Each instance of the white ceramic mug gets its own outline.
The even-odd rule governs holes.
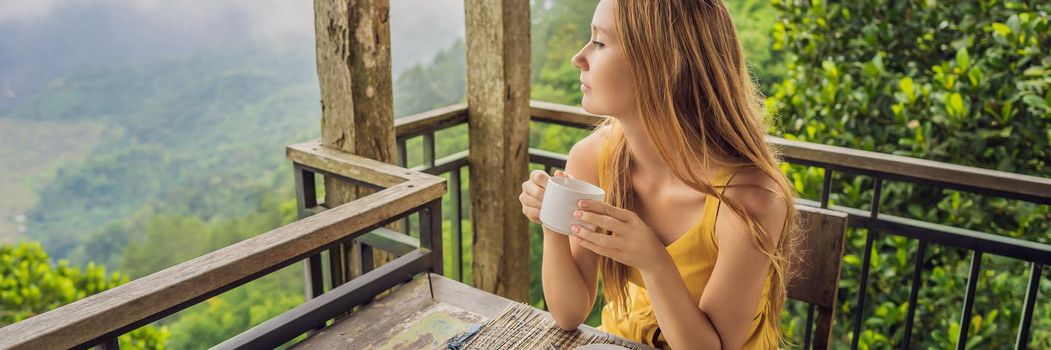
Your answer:
[[[599,187],[585,181],[579,180],[564,176],[551,176],[547,182],[544,196],[539,217],[544,227],[562,234],[571,235],[571,226],[575,224],[592,230],[596,229],[596,226],[582,222],[573,217],[573,212],[578,209],[579,200],[586,199],[604,201],[605,191]]]

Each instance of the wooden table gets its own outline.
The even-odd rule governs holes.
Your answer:
[[[421,274],[410,282],[394,288],[390,293],[367,305],[343,319],[316,332],[292,348],[297,349],[444,349],[446,340],[470,328],[472,324],[483,323],[490,319],[498,317],[513,301],[466,285],[436,274]],[[598,334],[606,334],[582,323],[578,330]],[[538,311],[549,317],[548,312]]]

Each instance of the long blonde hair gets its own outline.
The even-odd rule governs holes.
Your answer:
[[[752,82],[732,20],[723,2],[718,0],[676,0],[646,1],[620,0],[615,9],[617,35],[630,65],[636,88],[637,114],[645,131],[655,143],[661,157],[669,166],[676,177],[694,189],[717,198],[747,222],[755,244],[771,261],[771,288],[768,298],[774,315],[779,315],[784,306],[788,281],[791,275],[789,259],[796,247],[798,218],[794,205],[795,191],[780,170],[780,154],[765,142],[767,126],[764,116],[763,97]],[[695,171],[699,163],[702,169],[725,169],[732,171],[753,166],[777,181],[777,189],[771,189],[787,202],[787,220],[776,240],[741,204],[721,194],[712,183],[714,175]],[[616,119],[606,118],[598,127],[608,129],[606,166],[609,170],[602,174],[609,204],[623,208],[637,208],[628,168],[631,162],[625,137]],[[623,315],[627,308],[627,266],[612,259],[601,257],[604,285],[604,296],[618,314]],[[774,326],[780,335],[779,317],[773,317]],[[727,187],[756,185],[728,185]]]

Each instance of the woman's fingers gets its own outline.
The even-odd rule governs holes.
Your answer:
[[[597,254],[609,257],[611,253],[604,248],[596,245],[587,240],[583,240],[577,239],[577,243],[587,249]]]
[[[535,223],[540,224],[541,223],[539,217],[540,209],[526,206],[523,206],[523,214],[531,221]]]
[[[541,188],[545,188],[548,180],[550,176],[545,172],[541,170],[533,170],[530,174],[530,182],[534,183],[537,186]]]
[[[571,229],[578,243],[594,252],[605,256],[609,256],[617,251],[615,238],[612,236],[590,230],[585,227],[578,225],[573,225]]]
[[[623,230],[625,223],[612,217],[606,215],[584,210],[585,209],[577,209],[573,214],[576,219],[583,222],[605,228],[614,232],[619,232]]]
[[[522,187],[523,193],[534,199],[533,201],[529,201],[531,206],[539,208],[543,200],[544,195],[546,191],[546,183],[550,176],[543,171],[539,170],[535,170],[531,172],[529,181],[522,182]],[[526,200],[523,199],[523,204],[526,204]]]
[[[540,209],[544,193],[544,188],[536,183],[537,179],[545,177],[547,175],[540,170],[538,175],[536,170],[531,175],[529,180],[522,183],[522,192],[519,197],[522,207],[523,214],[531,221],[535,223],[540,223],[539,216]]]
[[[543,201],[543,196],[545,191],[543,187],[541,187],[530,181],[528,181],[523,183],[522,188],[524,193],[540,201]]]
[[[579,201],[578,205],[584,212],[590,212],[610,217],[621,222],[629,222],[633,217],[633,213],[627,210],[615,207],[603,201],[585,199]]]
[[[532,207],[537,209],[541,208],[542,200],[534,197],[523,192],[519,197],[521,203],[524,206]]]
[[[524,192],[520,194],[519,199],[522,205],[522,211],[525,216],[531,221],[535,223],[540,223],[539,217],[540,207],[540,202],[535,198]]]

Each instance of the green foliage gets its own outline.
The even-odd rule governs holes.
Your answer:
[[[129,240],[123,250],[121,269],[136,278],[152,273],[270,230],[293,221],[296,214],[294,201],[291,197],[291,186],[282,186],[276,194],[267,189],[278,184],[244,186],[242,190],[255,195],[255,202],[248,213],[234,218],[214,217],[208,221],[202,220],[200,215],[175,206],[160,205],[156,208],[148,207],[126,223],[130,232],[135,232],[138,237]]]
[[[466,84],[465,68],[466,64],[464,40],[460,39],[454,42],[452,46],[438,53],[427,65],[417,64],[401,73],[394,82],[394,111],[395,117],[410,115],[456,103],[465,102]]]
[[[62,163],[53,180],[40,186],[40,203],[29,212],[26,239],[37,240],[62,262],[55,268],[88,264],[87,272],[102,270],[102,266],[121,266],[121,281],[141,277],[290,222],[295,216],[292,181],[282,149],[284,145],[310,139],[317,129],[310,116],[319,114],[313,52],[292,55],[256,56],[244,53],[155,62],[143,65],[84,69],[54,81],[17,108],[5,112],[0,118],[99,125],[103,140],[78,161]],[[209,329],[208,334],[235,335],[266,316],[286,311],[297,297],[302,299],[302,280],[283,271],[279,282],[250,283],[211,300],[222,302],[223,308],[194,307],[160,321],[164,328],[146,327],[120,338],[122,348],[130,337],[140,347],[161,348],[168,342],[168,329]],[[47,304],[25,304],[23,309],[2,308],[8,323],[89,295],[102,289],[75,288],[72,296],[40,286],[40,291],[25,286],[28,293],[39,293]],[[172,336],[174,348],[206,348],[216,338]],[[254,316],[230,324],[200,326],[196,322],[225,318],[215,310],[238,317],[248,313]],[[156,333],[163,329],[163,338],[138,335]],[[261,301],[259,295],[266,295],[271,301]]]
[[[289,280],[302,282],[303,278],[301,265],[296,264],[216,297],[211,298],[183,312],[181,317],[170,325],[172,336],[168,347],[172,349],[204,349],[218,344],[236,335],[303,303],[304,295],[302,283],[288,283]]]
[[[1039,2],[981,0],[949,3],[929,1],[865,2],[773,1],[781,16],[773,32],[775,49],[785,51],[786,79],[775,85],[767,104],[772,112],[783,117],[776,129],[787,138],[1046,177],[1051,176],[1049,144],[1051,109],[1045,108],[1051,100],[1051,59],[1045,53],[1051,42],[1047,13],[1051,5]],[[880,212],[1044,243],[1051,242],[1048,206],[885,181]],[[893,347],[902,339],[909,290],[917,243],[888,233],[879,234],[874,250],[861,342],[866,347]],[[927,254],[912,343],[914,348],[942,348],[956,341],[969,260],[967,253],[932,244]],[[1005,348],[1013,346],[1028,269],[1018,261],[988,256],[983,261],[974,314],[971,323],[968,347]],[[841,287],[835,344],[849,344],[866,231],[851,230]],[[872,196],[872,178],[835,174],[831,202],[862,209],[869,208]],[[818,199],[823,170],[785,165],[784,169],[804,198]],[[1051,340],[1051,332],[1038,325],[1049,317],[1048,308],[1037,308],[1032,343],[1046,348]],[[1050,292],[1045,283],[1042,294]]]
[[[784,16],[775,28],[776,47],[786,51],[787,79],[776,85],[771,104],[785,117],[783,128],[797,139],[913,156],[959,164],[1044,176],[1051,174],[1047,123],[1051,120],[1050,58],[1045,53],[1051,39],[1046,13],[1051,5],[1011,1],[974,1],[958,4],[917,1],[899,1],[889,5],[865,2],[837,3],[774,1]]]
[[[82,159],[62,165],[51,182],[40,186],[40,203],[28,213],[27,238],[41,241],[51,254],[80,265],[91,259],[113,265],[128,235],[125,219],[153,203],[181,206],[206,221],[215,216],[239,216],[255,205],[240,187],[272,179],[275,171],[286,165],[281,146],[311,138],[317,127],[307,116],[319,114],[316,77],[312,53],[271,57],[246,54],[152,62],[144,65],[85,69],[56,80],[16,108],[0,116],[6,119],[99,123],[104,140]],[[98,243],[88,238],[106,235],[107,239]]]
[[[590,23],[597,1],[581,1],[537,1],[534,5],[532,11],[534,22],[531,29],[532,53],[532,84],[531,99],[573,105],[579,105],[582,95],[579,86],[579,71],[572,63],[572,58],[590,39]]]
[[[127,282],[128,277],[117,272],[107,275],[104,267],[89,263],[84,270],[70,266],[67,260],[61,260],[56,264],[52,264],[48,256],[39,243],[31,242],[25,242],[18,244],[8,244],[0,245],[0,327],[14,323]],[[171,334],[166,327],[145,326],[119,338],[120,348],[137,349],[161,349]]]
[[[760,89],[767,94],[772,82],[780,81],[784,76],[785,67],[782,63],[782,52],[769,49],[775,40],[770,35],[776,23],[777,11],[771,4],[769,0],[732,0],[726,1],[728,9],[734,21],[739,40],[745,52],[745,56],[751,71],[753,79],[758,80]]]
[[[131,239],[124,248],[121,267],[136,278],[158,271],[294,221],[296,213],[291,184],[284,178],[282,181],[268,181],[239,187],[252,205],[245,214],[231,218],[216,216],[207,221],[201,219],[202,215],[173,205],[145,208],[126,223],[131,231],[142,235]],[[170,326],[172,337],[167,347],[175,349],[195,349],[213,346],[303,302],[303,288],[302,267],[297,264],[237,288],[192,307],[162,321]],[[200,196],[214,195],[204,192],[198,192]]]

